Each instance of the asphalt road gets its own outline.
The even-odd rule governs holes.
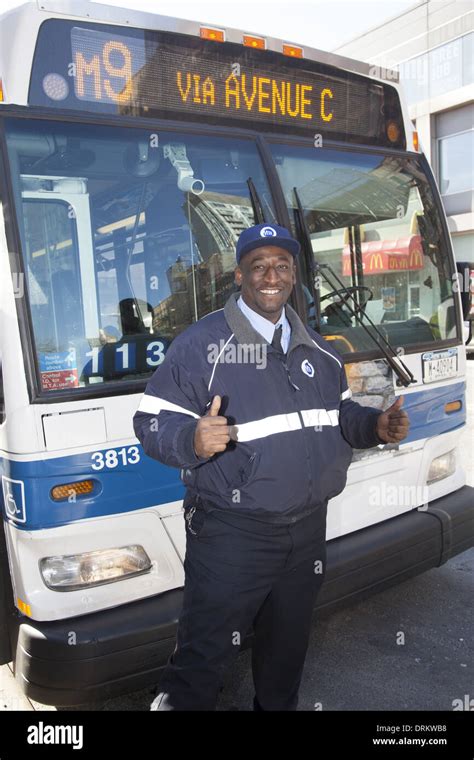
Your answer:
[[[317,620],[312,633],[300,694],[299,710],[424,710],[451,711],[454,699],[464,700],[465,694],[474,697],[472,601],[474,597],[474,549],[453,559],[440,568],[429,571],[394,588],[374,595],[367,600]],[[250,710],[253,694],[249,651],[241,654],[228,673],[218,707],[219,711]],[[474,486],[474,360],[468,363],[468,426],[464,433],[463,457],[469,484]],[[0,669],[0,709],[56,710],[21,697],[7,667]],[[88,705],[88,710],[106,710],[147,711],[152,697],[152,690],[145,690],[98,705]]]

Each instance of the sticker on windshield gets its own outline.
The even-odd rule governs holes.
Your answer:
[[[69,351],[59,352],[39,352],[39,360],[42,389],[47,391],[75,387],[79,386],[76,352],[73,347]]]

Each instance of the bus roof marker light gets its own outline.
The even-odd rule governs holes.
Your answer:
[[[413,131],[413,147],[414,151],[419,152],[419,138],[418,133],[417,131]]]
[[[288,44],[283,44],[283,54],[291,57],[304,58],[304,52],[302,47],[300,47]]]
[[[0,102],[4,102],[4,92],[2,79],[0,77]]]
[[[256,49],[266,49],[266,42],[265,38],[249,35],[243,34],[243,45]]]
[[[200,37],[204,39],[221,42],[225,42],[225,31],[217,28],[201,27],[200,30]]]

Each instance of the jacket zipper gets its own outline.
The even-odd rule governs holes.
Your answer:
[[[311,470],[310,453],[306,436],[305,426],[301,412],[297,409],[296,409],[301,425],[305,448],[307,465],[307,473],[309,484],[309,506],[311,506],[313,498],[313,480]],[[295,392],[301,389],[292,381],[289,369],[285,360],[280,360],[283,365],[289,382]]]

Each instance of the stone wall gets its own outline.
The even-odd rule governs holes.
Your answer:
[[[392,371],[385,359],[377,359],[377,360],[346,364],[345,367],[349,386],[352,391],[352,399],[363,406],[368,406],[385,411],[394,401],[395,397],[392,376]],[[370,449],[354,449],[353,462],[378,454],[381,450],[378,446]],[[386,444],[383,450],[399,448],[397,444]]]

